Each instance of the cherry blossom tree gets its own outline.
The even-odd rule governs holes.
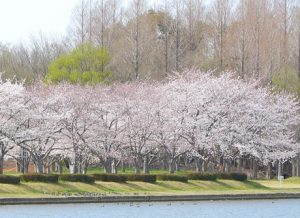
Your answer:
[[[59,135],[61,128],[59,124],[60,119],[60,115],[56,114],[54,110],[61,95],[56,96],[52,94],[52,89],[39,84],[28,88],[25,93],[26,98],[28,103],[26,109],[19,115],[26,119],[24,123],[18,131],[16,135],[12,138],[15,143],[22,149],[26,150],[30,155],[33,162],[35,164],[37,173],[44,173],[45,166],[47,165],[46,162],[51,154],[54,150],[58,149],[56,146],[59,139]]]
[[[263,162],[269,159],[276,160],[281,159],[286,160],[296,154],[299,148],[299,144],[295,143],[294,136],[295,132],[291,129],[299,120],[299,105],[293,97],[283,93],[279,94],[274,94],[270,88],[258,88],[258,81],[244,82],[235,78],[233,74],[228,73],[216,78],[211,74],[200,74],[187,72],[182,76],[178,76],[172,79],[168,85],[171,92],[168,96],[171,96],[174,91],[177,98],[177,102],[174,106],[181,113],[184,132],[182,136],[195,148],[191,153],[194,158],[201,157],[203,160],[205,157],[211,157],[216,153],[221,153],[225,161],[240,155],[247,154],[252,156]]]
[[[124,115],[124,107],[122,106],[120,97],[115,94],[113,88],[108,88],[99,86],[94,89],[93,95],[92,106],[92,111],[93,111],[91,115],[96,122],[94,123],[92,131],[93,137],[89,138],[91,139],[88,143],[89,148],[91,149],[91,153],[98,158],[100,162],[103,166],[106,173],[117,173],[116,168],[120,161],[122,156],[123,142],[123,134],[125,130]]]
[[[182,86],[176,86],[179,85],[174,83],[170,83],[163,86],[159,86],[162,94],[160,97],[160,106],[159,111],[157,115],[156,139],[160,149],[166,159],[168,163],[170,173],[174,173],[175,169],[176,162],[178,162],[181,156],[192,151],[192,147],[184,138],[185,127],[184,124],[186,116],[185,112],[187,108],[186,93],[182,88]]]
[[[125,147],[128,151],[134,163],[136,173],[140,173],[141,171],[143,159],[145,158],[144,162],[147,168],[149,163],[149,155],[157,153],[157,144],[154,139],[155,138],[156,124],[156,118],[159,108],[157,100],[158,90],[155,85],[152,85],[140,83],[134,83],[134,84],[123,86],[123,93],[126,93],[126,95],[123,94],[123,101],[122,103],[125,111],[124,115],[125,129],[124,135]],[[148,173],[148,169],[143,169]]]
[[[91,136],[92,137],[91,131],[92,127],[96,121],[95,121],[91,115],[91,93],[92,89],[76,85],[69,85],[65,84],[59,86],[53,87],[57,93],[65,93],[62,97],[58,102],[59,106],[59,110],[57,110],[57,114],[61,117],[59,123],[61,127],[61,135],[60,139],[65,151],[65,156],[67,156],[69,160],[69,165],[70,173],[74,173],[81,172],[85,173],[87,169],[91,156],[87,143]]]
[[[20,115],[25,108],[27,103],[25,99],[23,94],[24,90],[23,84],[19,83],[13,83],[10,81],[6,81],[0,80],[0,174],[3,174],[3,162],[6,154],[14,148],[15,144],[11,139],[14,137],[21,125],[23,125],[24,119],[20,119]]]
[[[269,87],[261,87],[259,80],[242,81],[232,73],[225,72],[216,77],[213,72],[189,71],[175,74],[163,82],[135,82],[127,84],[99,85],[93,87],[65,84],[50,86],[39,84],[25,88],[22,84],[14,84],[8,81],[0,83],[0,173],[3,173],[3,162],[5,155],[14,156],[25,174],[30,160],[35,163],[37,173],[46,173],[45,168],[49,168],[54,162],[58,162],[58,172],[62,172],[61,160],[66,159],[71,173],[86,173],[89,164],[102,165],[107,173],[117,173],[117,166],[124,160],[133,163],[137,174],[144,166],[144,173],[149,173],[150,167],[162,154],[168,162],[170,173],[174,173],[176,164],[184,156],[188,156],[196,165],[196,170],[222,170],[228,172],[235,161],[247,156],[253,163],[253,177],[257,176],[257,162],[268,167],[269,174],[271,164],[289,161],[300,153],[300,147],[296,140],[295,126],[300,122],[300,106],[296,98],[286,93],[276,93]]]

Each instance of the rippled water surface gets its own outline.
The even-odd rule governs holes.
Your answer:
[[[300,218],[300,200],[277,200],[271,201],[226,201],[204,202],[186,202],[166,203],[114,204],[78,204],[56,205],[4,206],[0,206],[0,217],[7,218],[220,218],[231,218],[235,217],[248,218],[281,218],[285,217],[290,218]]]

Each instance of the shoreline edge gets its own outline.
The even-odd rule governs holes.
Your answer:
[[[56,197],[34,198],[0,198],[0,205],[30,205],[53,204],[76,204],[99,203],[136,203],[159,202],[169,202],[208,201],[236,200],[269,200],[292,199],[300,199],[300,193],[274,193],[270,194],[237,194],[215,195],[160,195],[138,196],[112,196],[90,197]]]

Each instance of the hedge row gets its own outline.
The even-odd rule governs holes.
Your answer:
[[[155,183],[157,179],[157,176],[155,175],[144,175],[132,174],[128,174],[126,175],[127,181],[143,182],[150,183]]]
[[[186,176],[173,175],[167,174],[163,174],[161,175],[157,175],[157,180],[166,181],[173,181],[184,182],[184,183],[188,182],[188,177]]]
[[[217,174],[209,173],[191,173],[187,175],[188,179],[191,180],[197,180],[212,181],[216,181],[217,179]]]
[[[58,183],[58,179],[59,177],[58,175],[46,174],[25,174],[20,176],[20,179],[25,182],[35,182],[52,183]]]
[[[124,175],[114,174],[95,174],[91,175],[73,174],[56,175],[46,174],[26,174],[19,177],[13,176],[0,175],[0,183],[7,184],[19,184],[20,180],[24,182],[34,182],[53,183],[57,183],[58,181],[77,182],[87,183],[91,184],[96,181],[111,182],[124,183],[127,181],[143,182],[150,183],[154,183],[158,180],[163,181],[169,181],[188,182],[188,180],[216,181],[218,179],[230,180],[243,181],[247,181],[247,175],[242,173],[191,173],[186,176],[173,175],[169,174],[153,175],[146,175],[128,174]]]
[[[231,180],[242,181],[246,181],[247,179],[247,175],[242,173],[221,173],[219,174],[218,175],[218,179]]]
[[[95,182],[95,178],[93,176],[74,174],[75,175],[67,174],[62,175],[48,174],[25,174],[20,176],[21,180],[25,182],[34,182],[53,183],[58,183],[59,180],[62,181],[76,182],[89,183],[93,183]]]
[[[127,181],[127,177],[125,175],[113,174],[93,174],[93,178],[94,177],[96,181],[111,182],[125,183]]]
[[[187,176],[189,180],[200,180],[215,181],[218,179],[228,180],[245,181],[247,180],[247,175],[242,173],[190,173],[192,174],[188,174],[188,176]]]
[[[91,184],[95,182],[95,178],[92,176],[80,174],[63,174],[65,175],[60,175],[59,178],[60,181],[75,182],[87,183]]]
[[[0,175],[0,183],[3,184],[19,184],[20,182],[20,177],[14,176],[12,176]]]

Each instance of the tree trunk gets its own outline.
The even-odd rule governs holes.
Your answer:
[[[185,154],[183,157],[184,166],[187,167],[189,164],[189,160],[186,156]]]
[[[82,173],[82,168],[83,168],[82,164],[83,164],[82,158],[81,154],[77,160],[77,165],[76,163],[77,167],[77,172],[75,173]]]
[[[81,172],[82,174],[86,174],[87,172],[88,167],[88,163],[86,160],[82,162],[81,168]]]
[[[297,164],[298,160],[297,162],[297,157],[296,157],[291,160],[292,168],[292,177],[298,176],[297,175]]]
[[[29,164],[30,163],[24,162],[24,165],[22,167],[22,172],[25,174],[27,174],[29,171],[28,172]]]
[[[145,155],[143,165],[144,174],[149,174],[150,173],[149,166],[149,156],[147,155]]]
[[[266,177],[268,179],[272,179],[272,164],[270,161],[267,166],[267,170]]]
[[[238,158],[237,163],[237,168],[238,172],[242,172],[242,168],[243,162],[242,158]]]
[[[57,171],[60,175],[64,172],[63,171],[62,161],[58,161],[57,164]]]
[[[20,154],[21,156],[20,160],[19,158],[20,169],[23,174],[24,174],[28,173],[28,169],[30,161],[30,155],[23,149],[22,149]]]
[[[242,162],[242,168],[244,171],[247,167],[247,159],[244,159]]]
[[[69,165],[69,170],[70,174],[76,174],[77,172],[77,166],[73,163],[70,162]]]
[[[56,172],[57,166],[56,168],[56,163],[55,162],[51,164],[51,172]]]
[[[168,168],[168,162],[166,157],[164,157],[163,160],[163,170],[167,170]]]
[[[253,179],[257,179],[257,160],[253,159],[252,164],[252,175]]]
[[[277,170],[277,174],[278,178],[282,176],[282,162],[280,161],[278,161]]]
[[[169,172],[170,174],[174,174],[175,170],[175,163],[174,159],[173,159],[169,161]]]
[[[297,157],[297,169],[296,176],[299,177],[300,177],[300,152]]]
[[[180,171],[180,158],[178,158],[175,162],[175,171],[178,172]]]
[[[125,169],[125,164],[123,160],[121,160],[121,170],[124,174],[126,170]]]
[[[228,160],[223,161],[225,162],[225,173],[230,173],[231,169],[231,162],[232,161]]]
[[[221,155],[220,160],[220,164],[221,172],[224,173],[225,171],[225,160]]]
[[[78,161],[76,155],[73,157],[69,158],[69,168],[70,174],[74,174],[78,173]]]
[[[206,172],[207,170],[207,161],[205,160],[203,160],[202,165],[202,172]]]
[[[203,161],[199,158],[195,158],[195,160],[196,172],[201,172],[202,168],[202,163]]]
[[[105,174],[106,173],[112,173],[112,160],[108,159],[106,159],[103,164]]]
[[[1,155],[0,158],[0,175],[3,175],[4,161],[4,155]]]
[[[137,158],[136,156],[134,163],[135,161],[135,172],[136,174],[140,174],[141,172],[141,166],[142,160],[140,159],[142,159],[139,155]]]
[[[44,166],[44,173],[50,174],[52,171],[51,170],[51,166]]]
[[[16,161],[16,171],[17,173],[21,173],[22,172],[22,168],[18,161]]]
[[[42,161],[43,160],[37,159],[35,162],[36,172],[39,174],[43,174],[44,172],[44,167]]]
[[[115,160],[113,160],[111,166],[112,175],[113,174],[117,174],[117,168],[115,162]]]

